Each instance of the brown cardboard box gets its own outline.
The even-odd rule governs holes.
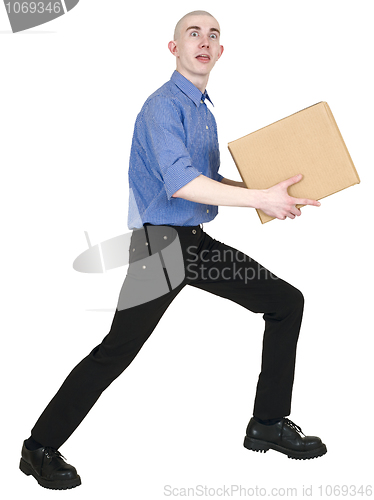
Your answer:
[[[266,189],[297,174],[303,174],[303,179],[298,183],[291,186],[288,190],[289,196],[319,200],[334,193],[360,182],[359,177],[337,125],[327,102],[320,102],[228,144],[229,149],[241,176],[247,188],[258,189]],[[262,224],[274,219],[257,209]]]

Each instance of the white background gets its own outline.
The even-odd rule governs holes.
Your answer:
[[[227,143],[324,99],[329,103],[362,182],[323,200],[320,208],[305,207],[299,219],[261,223],[254,209],[221,207],[217,219],[203,227],[212,236],[243,251],[304,292],[306,304],[298,351],[291,418],[308,434],[321,436],[329,452],[316,460],[296,461],[273,451],[260,455],[242,447],[246,426],[251,416],[260,364],[263,318],[221,298],[187,287],[180,293],[130,367],[105,391],[86,419],[60,450],[82,477],[82,487],[61,494],[81,499],[105,496],[118,499],[165,498],[165,485],[180,489],[208,486],[211,496],[220,497],[219,487],[237,485],[248,488],[292,488],[313,487],[313,497],[320,496],[319,485],[365,485],[372,481],[372,337],[372,228],[373,142],[372,1],[208,1],[180,3],[174,1],[142,2],[83,0],[72,11],[50,23],[13,35],[4,9],[0,7],[1,95],[0,128],[1,145],[2,289],[1,435],[2,489],[7,490],[6,498],[49,498],[55,493],[41,488],[18,470],[21,446],[40,414],[72,368],[108,334],[126,267],[103,274],[81,274],[73,270],[72,262],[87,246],[84,231],[88,231],[92,245],[127,231],[128,163],[134,121],[146,97],[170,78],[176,63],[166,47],[178,18],[195,9],[208,10],[220,21],[224,54],[212,72],[208,86],[219,131],[222,176],[241,180],[227,148]]]

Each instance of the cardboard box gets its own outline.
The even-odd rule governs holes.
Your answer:
[[[228,144],[228,147],[241,176],[247,188],[258,189],[266,189],[297,174],[303,174],[303,179],[298,183],[291,186],[288,190],[289,196],[319,200],[330,195],[360,182],[358,174],[327,102],[320,102]],[[257,209],[262,224],[274,219]]]

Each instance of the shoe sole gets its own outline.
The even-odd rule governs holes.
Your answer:
[[[45,488],[51,489],[60,490],[70,489],[75,487],[81,485],[80,475],[73,479],[62,481],[50,481],[46,479],[40,477],[26,461],[21,457],[19,468],[25,475],[29,476],[31,475],[37,480],[38,484]]]
[[[323,455],[328,451],[326,447],[323,443],[320,447],[306,451],[300,451],[292,450],[288,449],[276,444],[252,438],[246,436],[244,440],[244,447],[252,451],[261,452],[266,453],[270,449],[274,450],[287,455],[290,459],[311,459],[319,457]]]

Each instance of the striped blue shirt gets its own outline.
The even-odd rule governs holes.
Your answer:
[[[136,120],[132,143],[128,176],[130,192],[129,200],[128,229],[140,228],[145,223],[190,226],[211,221],[218,214],[218,207],[189,201],[181,198],[171,198],[176,191],[201,174],[218,181],[224,178],[218,172],[220,161],[216,122],[206,103],[207,99],[212,104],[206,90],[203,95],[200,90],[178,72],[174,71],[171,79],[150,96],[144,104]]]

